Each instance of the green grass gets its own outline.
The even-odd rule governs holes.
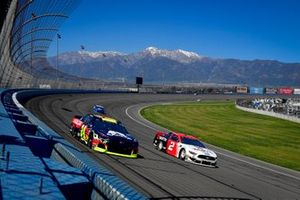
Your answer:
[[[142,109],[141,114],[148,120],[174,131],[193,135],[208,143],[245,155],[288,168],[300,171],[300,124],[295,123],[284,120],[242,111],[235,108],[234,102],[230,101],[204,101],[206,102],[183,103],[167,105],[160,105],[152,106]]]

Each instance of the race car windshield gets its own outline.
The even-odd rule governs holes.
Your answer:
[[[104,121],[100,122],[101,121],[96,120],[94,127],[96,131],[102,132],[103,133],[107,133],[109,131],[114,131],[122,133],[127,135],[129,134],[126,129],[126,128],[120,125],[114,123],[108,122],[102,122]]]
[[[202,143],[198,140],[190,138],[184,137],[182,137],[182,143],[196,146],[200,147],[205,148],[204,144]]]

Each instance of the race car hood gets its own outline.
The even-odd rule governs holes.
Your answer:
[[[114,137],[121,139],[129,140],[130,141],[134,141],[135,139],[135,138],[128,134],[126,134],[119,132],[110,130],[110,131],[107,132],[107,136]]]
[[[192,145],[187,145],[188,147],[188,151],[190,151],[194,152],[199,155],[203,155],[213,157],[217,158],[215,157],[217,157],[216,153],[209,149],[205,148]]]

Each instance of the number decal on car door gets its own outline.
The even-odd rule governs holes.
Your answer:
[[[175,135],[173,135],[168,139],[166,147],[167,147],[167,150],[166,151],[168,154],[173,156],[176,157],[177,153],[177,147],[178,149],[177,145],[179,140],[178,139],[177,135],[173,134]]]
[[[175,142],[171,141],[168,147],[169,152],[170,151],[173,151],[174,145],[175,147]]]

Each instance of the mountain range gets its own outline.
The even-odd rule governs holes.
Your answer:
[[[164,50],[153,47],[149,47],[139,52],[128,54],[118,52],[108,51],[90,52],[86,51],[70,52],[63,53],[58,56],[59,70],[69,74],[89,78],[112,80],[130,81],[134,81],[136,76],[143,76],[145,83],[176,83],[181,82],[198,83],[243,84],[254,86],[300,86],[300,63],[285,63],[274,60],[250,60],[228,59],[218,59],[200,55],[196,53],[183,50]],[[56,65],[56,57],[52,57],[48,59],[52,65]]]

